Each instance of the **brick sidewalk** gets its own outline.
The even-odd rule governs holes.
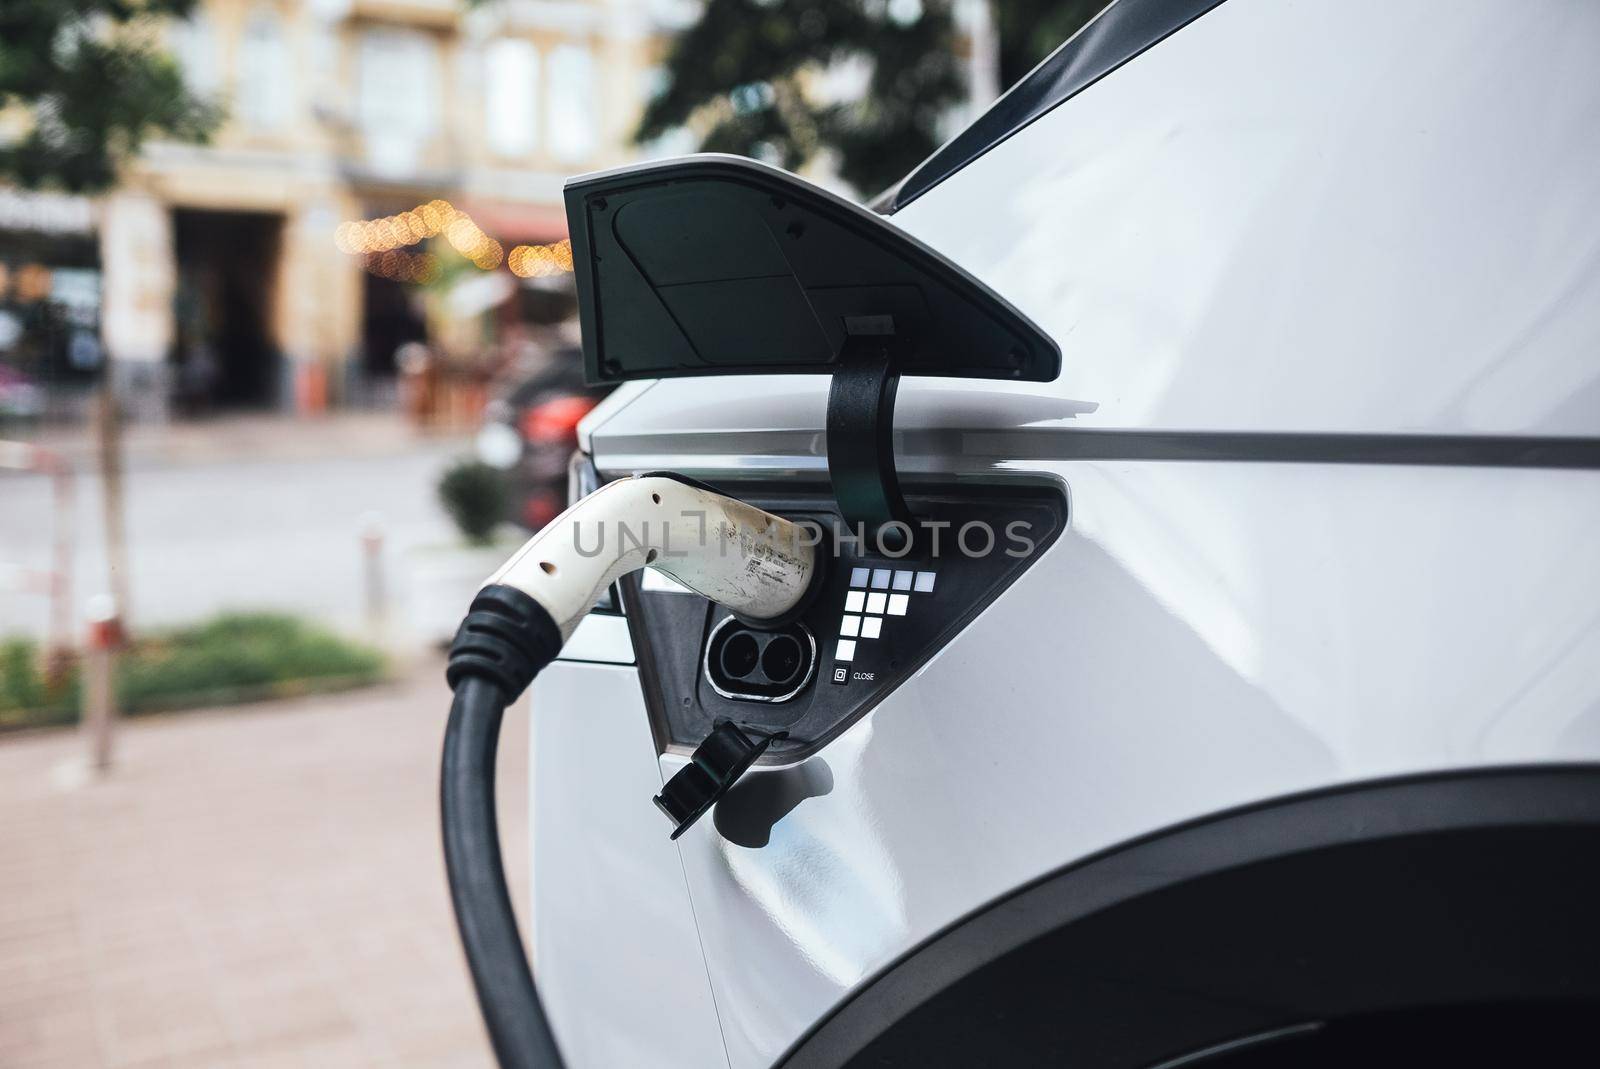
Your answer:
[[[345,695],[133,721],[121,732],[117,767],[108,779],[72,785],[80,741],[71,731],[0,740],[0,1065],[8,1067],[490,1065],[489,1055],[454,932],[440,856],[435,798],[438,751],[448,699],[439,664],[429,663],[409,682]],[[526,727],[523,716],[509,716],[499,785],[508,863],[518,903],[526,892]]]

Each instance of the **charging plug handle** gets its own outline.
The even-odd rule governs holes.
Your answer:
[[[441,774],[443,842],[452,901],[480,1007],[501,1069],[560,1069],[564,1063],[545,1014],[520,939],[504,873],[495,809],[495,759],[504,711],[558,653],[597,598],[618,575],[652,565],[720,604],[761,621],[780,618],[800,604],[815,584],[818,558],[795,524],[695,484],[660,475],[612,482],[584,498],[527,542],[476,596],[452,644],[445,676],[455,692],[445,737]],[[770,740],[756,744],[752,753],[718,735],[715,789],[710,799],[695,799],[693,817],[679,825],[679,833],[744,771]],[[616,528],[600,550],[588,551],[595,539],[579,540],[578,525],[587,521]],[[622,538],[624,523],[637,534]]]

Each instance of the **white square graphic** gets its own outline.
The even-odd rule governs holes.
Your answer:
[[[861,617],[852,615],[845,615],[842,619],[839,635],[846,637],[855,637],[860,633]]]
[[[851,573],[850,586],[855,587],[867,587],[870,573],[870,569],[863,567],[854,567]]]
[[[849,639],[840,639],[836,645],[835,661],[849,661],[853,660],[857,644],[855,640]]]
[[[890,569],[873,569],[870,586],[875,589],[887,589],[890,585],[892,573]]]
[[[915,591],[925,593],[934,591],[936,573],[931,571],[918,571],[915,576],[915,583],[914,587]]]
[[[888,601],[888,613],[892,615],[903,616],[907,614],[909,599],[908,595],[902,594],[894,594],[889,596]]]
[[[908,591],[912,589],[915,576],[915,572],[904,570],[897,570],[893,573],[892,584],[892,589],[898,591]]]
[[[860,637],[864,639],[876,639],[880,637],[883,616],[868,616],[863,619],[861,624]]]
[[[872,613],[882,614],[885,610],[887,595],[880,593],[870,593],[866,599],[865,612]]]
[[[863,591],[855,590],[847,592],[844,609],[848,613],[860,613],[863,609],[865,595]]]

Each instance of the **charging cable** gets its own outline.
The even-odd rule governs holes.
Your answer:
[[[756,626],[781,626],[803,611],[820,578],[820,560],[806,528],[675,475],[647,475],[606,484],[573,505],[528,541],[479,591],[452,644],[446,674],[454,696],[444,742],[441,799],[445,858],[454,908],[472,978],[495,1053],[502,1069],[553,1069],[564,1065],[519,938],[499,846],[494,793],[495,760],[503,712],[558,653],[588,611],[616,578],[647,566],[655,568]]]

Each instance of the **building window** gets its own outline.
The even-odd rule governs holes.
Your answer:
[[[260,131],[280,130],[288,122],[293,92],[291,65],[286,37],[281,20],[275,11],[259,7],[247,18],[240,43],[239,82],[235,104],[238,116],[247,126]]]
[[[646,7],[653,22],[662,29],[680,31],[691,26],[699,19],[704,7],[703,0],[647,0]]]
[[[191,91],[203,96],[212,96],[221,88],[214,27],[204,12],[197,10],[186,20],[170,24],[170,46],[182,70],[185,82]]]
[[[686,155],[697,151],[700,138],[686,126],[674,126],[664,131],[658,136],[639,146],[640,156],[645,159],[653,159]],[[656,66],[647,69],[641,74],[640,91],[641,99],[649,101],[665,92],[670,86],[670,75],[664,66]]]
[[[565,162],[582,162],[591,155],[597,142],[594,65],[591,51],[583,45],[562,45],[551,51],[549,58],[549,145],[552,155]]]
[[[438,131],[440,73],[438,56],[433,39],[424,32],[394,28],[380,28],[367,31],[361,36],[358,53],[358,120],[371,165],[385,174],[397,176],[415,171],[425,145]]]
[[[535,148],[537,139],[538,70],[539,57],[536,47],[528,40],[505,37],[492,43],[486,53],[486,86],[485,91],[487,142],[492,152],[505,157],[524,157]]]

